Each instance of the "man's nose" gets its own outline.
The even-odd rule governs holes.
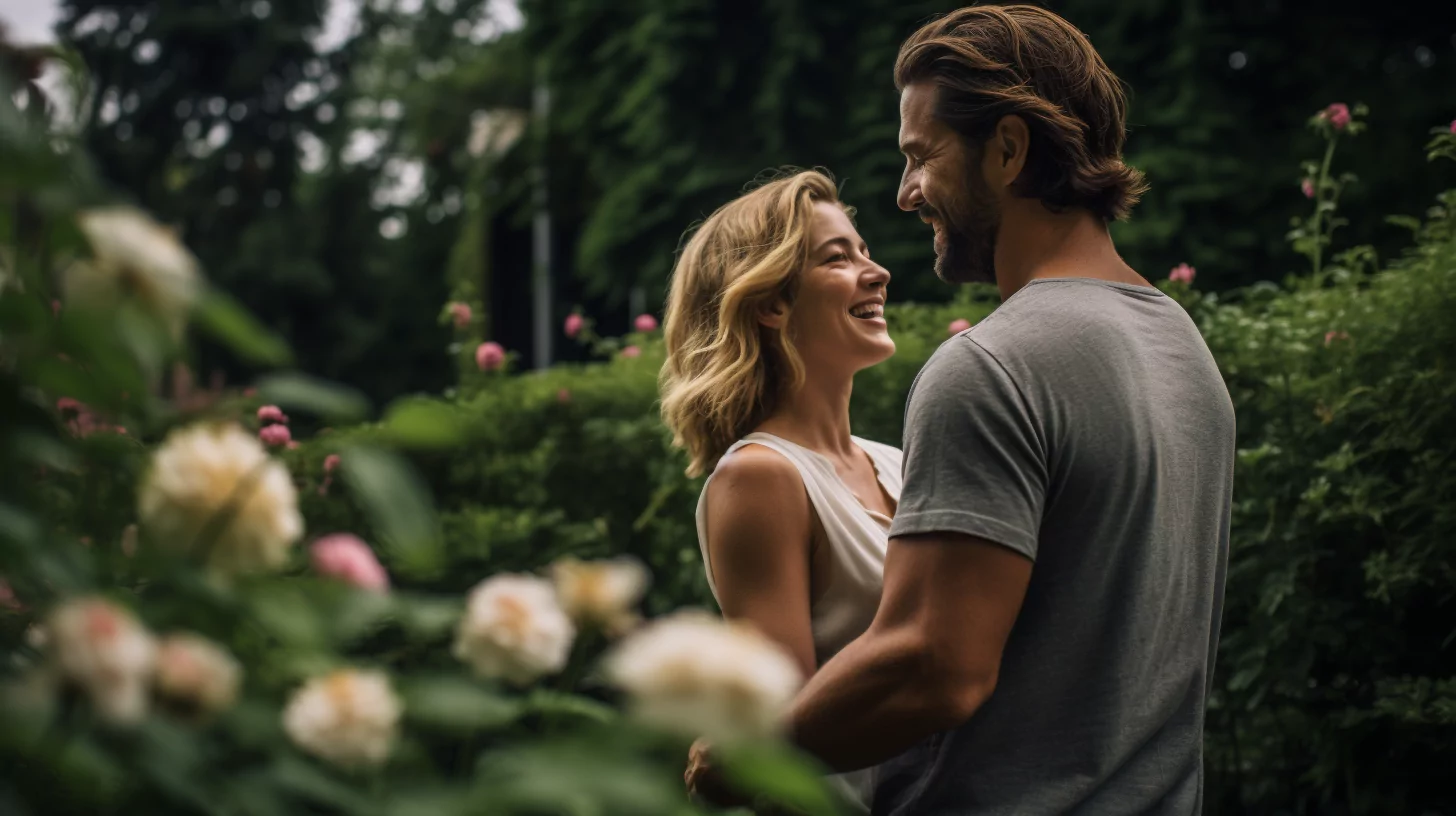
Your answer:
[[[920,188],[919,173],[907,168],[903,175],[897,195],[897,206],[906,212],[918,210],[924,203]]]

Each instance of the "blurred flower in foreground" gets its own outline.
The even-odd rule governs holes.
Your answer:
[[[88,598],[65,603],[52,612],[45,627],[47,645],[61,676],[85,692],[103,719],[116,724],[131,724],[142,720],[147,714],[149,683],[154,669],[157,647],[154,639],[129,612],[103,599]]]
[[[1168,277],[1170,281],[1182,283],[1191,286],[1196,276],[1196,269],[1186,263],[1182,263],[1171,270]]]
[[[776,644],[747,625],[727,623],[700,611],[684,611],[653,621],[624,640],[607,655],[604,666],[608,680],[628,693],[633,711],[644,723],[690,736],[701,736],[717,742],[769,736],[779,731],[781,719],[802,682],[801,672],[791,658]]]
[[[341,767],[354,768],[380,765],[387,759],[398,729],[402,705],[390,686],[387,676],[381,672],[364,670],[341,670],[310,680],[292,696],[283,713],[283,725],[288,736],[305,751]]]
[[[1349,340],[1349,335],[1345,331],[1337,330],[1329,330],[1324,337],[1324,345],[1328,346],[1337,341],[1342,340]]]
[[[180,242],[173,231],[160,225],[143,212],[129,207],[107,207],[83,211],[78,217],[78,224],[93,250],[93,259],[75,264],[67,272],[65,283],[67,297],[101,306],[110,306],[121,293],[129,294],[164,322],[175,336],[179,336],[188,313],[199,296],[203,285],[196,260]]]
[[[557,402],[563,404],[571,402],[571,390],[564,388],[557,391]]]
[[[641,350],[638,346],[630,345],[624,348],[620,351],[620,355],[625,358],[638,358],[641,354]]]
[[[948,335],[953,336],[969,329],[973,325],[967,320],[962,318],[954,320],[948,325],[947,329]]]
[[[25,607],[18,599],[15,595],[11,586],[3,577],[0,577],[0,609],[16,612],[24,611]]]
[[[160,695],[184,707],[187,711],[205,715],[225,710],[235,702],[242,677],[241,666],[228,652],[214,642],[195,634],[183,633],[168,636],[160,642],[156,660],[156,686]]]
[[[203,424],[172,431],[156,451],[139,492],[139,517],[149,540],[178,551],[210,545],[209,564],[225,573],[283,566],[290,548],[303,533],[303,521],[297,508],[297,494],[287,469],[269,455],[254,437],[235,424]]]
[[[338,454],[328,454],[323,461],[323,469],[326,474],[330,474],[335,471],[339,464],[340,458]]]
[[[1332,103],[1321,112],[1320,117],[1328,120],[1335,130],[1341,130],[1348,126],[1351,120],[1351,114],[1347,105],[1343,103]]]
[[[650,314],[644,313],[635,318],[634,323],[634,327],[637,332],[645,333],[655,331],[658,327],[658,322],[654,316]]]
[[[472,319],[472,310],[469,304],[458,302],[454,302],[449,305],[449,312],[456,328],[461,329],[467,328],[470,324]]]
[[[622,635],[638,621],[634,608],[646,591],[650,578],[648,571],[641,562],[631,557],[585,562],[569,557],[558,560],[551,566],[551,574],[560,603],[567,614],[578,626],[599,628],[611,635]]]
[[[275,424],[266,426],[260,429],[258,435],[260,440],[265,444],[271,447],[287,446],[292,442],[291,433],[287,425]]]
[[[338,533],[321,537],[310,546],[310,560],[315,572],[359,588],[384,593],[389,587],[389,576],[367,544],[355,535],[344,533]]]
[[[257,413],[257,417],[260,422],[271,423],[287,424],[290,420],[277,405],[265,405],[258,408]]]
[[[1315,195],[1315,188],[1313,180],[1306,177],[1301,183],[1301,190],[1306,197],[1307,198],[1313,198]]]
[[[583,317],[579,314],[574,313],[567,316],[564,322],[563,329],[566,336],[570,338],[575,338],[583,328],[585,322]]]
[[[1456,134],[1456,120],[1453,120],[1450,124],[1449,130],[1452,134]]]
[[[482,371],[490,371],[498,369],[503,365],[506,355],[503,347],[498,342],[488,341],[480,344],[477,348],[475,354],[475,360],[478,368]]]
[[[500,574],[484,580],[471,591],[464,616],[459,624],[453,648],[453,655],[472,666],[478,675],[488,678],[502,678],[514,684],[525,685],[543,675],[555,673],[565,666],[575,634],[575,627],[559,604],[551,583],[539,577],[516,574]]]

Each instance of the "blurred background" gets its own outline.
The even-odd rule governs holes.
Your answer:
[[[930,241],[922,226],[893,205],[901,163],[896,147],[897,107],[890,71],[899,43],[921,20],[958,4],[893,0],[222,0],[3,0],[0,13],[15,43],[57,43],[80,54],[95,86],[81,110],[98,171],[120,193],[177,227],[217,281],[286,337],[304,369],[353,384],[375,398],[447,388],[454,378],[440,305],[464,291],[477,305],[483,335],[518,353],[527,368],[583,357],[583,349],[559,342],[560,321],[576,308],[594,317],[604,335],[621,333],[640,312],[658,312],[679,236],[761,171],[778,165],[825,166],[835,174],[869,244],[894,274],[895,298],[943,302],[953,294],[930,274]],[[1361,180],[1344,193],[1345,206],[1376,213],[1419,214],[1439,188],[1418,151],[1429,123],[1448,119],[1456,81],[1456,4],[1343,0],[1068,0],[1047,4],[1083,29],[1132,92],[1128,158],[1147,173],[1153,190],[1115,237],[1131,263],[1151,279],[1180,262],[1197,266],[1203,288],[1218,290],[1285,277],[1296,265],[1280,228],[1303,207],[1297,159],[1320,150],[1303,121],[1326,102],[1368,103],[1371,129],[1349,167]],[[1372,217],[1349,226],[1345,238],[1392,254],[1409,232]],[[199,361],[200,373],[222,372],[231,383],[247,377],[239,364],[214,348]]]

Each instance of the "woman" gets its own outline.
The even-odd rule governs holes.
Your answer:
[[[830,178],[820,172],[804,171],[770,181],[715,211],[688,240],[674,271],[664,328],[668,354],[661,378],[663,417],[691,458],[689,476],[711,471],[697,507],[697,528],[709,583],[726,617],[747,620],[786,648],[807,676],[869,627],[878,607],[888,530],[900,495],[900,450],[850,435],[849,405],[854,374],[890,357],[895,349],[882,313],[890,274],[872,260]],[[841,777],[866,802],[867,772]]]

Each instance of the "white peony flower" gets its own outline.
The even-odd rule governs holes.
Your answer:
[[[352,768],[380,765],[387,759],[398,730],[402,704],[392,690],[387,676],[383,672],[363,670],[341,670],[311,680],[296,691],[283,712],[283,725],[288,736],[305,751],[339,766]]]
[[[227,651],[210,640],[194,634],[186,633],[171,635],[162,640],[158,649],[156,665],[156,687],[159,693],[197,713],[205,715],[223,710],[231,706],[236,699],[242,676],[241,666]]]
[[[148,709],[149,685],[156,658],[156,644],[152,636],[129,612],[103,599],[89,598],[65,603],[52,612],[45,628],[47,644],[58,674],[84,691],[103,719],[118,724],[136,723],[145,717]]]
[[[298,509],[296,489],[286,468],[268,455],[254,436],[235,424],[206,425],[191,426],[172,432],[156,452],[139,492],[139,517],[151,540],[181,551],[196,546],[210,546],[209,565],[225,573],[277,568],[286,562],[290,548],[303,534],[303,521]]]
[[[633,609],[643,595],[649,583],[649,573],[643,564],[634,558],[625,557],[617,559],[585,562],[572,558],[563,558],[552,565],[551,573],[560,604],[576,625],[600,628],[614,635],[623,633],[636,622],[637,617]]]
[[[456,657],[470,664],[479,676],[502,679],[524,686],[539,676],[560,671],[566,664],[576,629],[557,601],[552,585],[542,578],[516,574],[501,574],[483,581],[470,592],[465,613],[458,627],[453,652]]]
[[[721,742],[774,734],[803,680],[799,668],[784,650],[759,632],[743,624],[727,623],[700,611],[684,611],[656,620],[627,638],[604,659],[607,678],[630,695],[633,713],[649,725]]]
[[[130,295],[165,322],[178,335],[202,288],[202,281],[195,258],[181,243],[173,231],[159,224],[139,209],[118,206],[87,210],[78,215],[78,224],[93,249],[93,260],[73,265],[66,275],[67,296],[105,306],[124,295]]]

